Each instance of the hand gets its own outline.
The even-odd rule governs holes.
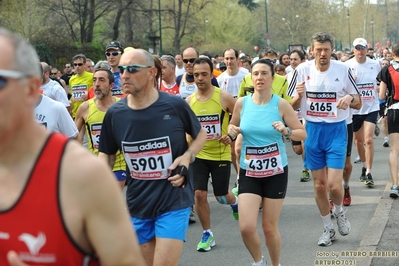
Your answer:
[[[82,100],[85,101],[87,100],[88,94],[87,92],[81,96]]]
[[[304,81],[301,83],[296,84],[296,90],[299,97],[302,98],[304,96],[305,88],[305,81]]]
[[[352,96],[350,95],[345,95],[345,96],[338,100],[337,107],[339,109],[341,109],[346,110],[350,105],[352,100]]]
[[[9,251],[7,254],[7,258],[9,265],[10,266],[30,266],[27,264],[23,263],[23,262],[19,257],[15,251]]]
[[[228,128],[228,135],[232,136],[233,138],[236,137],[237,137],[237,135],[241,133],[241,132],[240,128],[232,124],[230,124]]]
[[[173,170],[179,166],[183,165],[188,169],[191,159],[191,155],[189,152],[185,152],[184,154],[176,158],[172,164],[172,165],[167,169],[171,171]],[[187,178],[187,177],[176,174],[177,175],[170,176],[168,179],[169,182],[171,182],[172,186],[177,187],[185,187],[184,182],[185,184],[185,178]]]
[[[232,142],[231,139],[228,135],[226,135],[222,136],[220,139],[219,137],[219,142],[220,142],[227,146],[228,144],[229,146]]]
[[[285,136],[286,135],[288,134],[288,131],[285,125],[280,121],[275,121],[277,122],[272,123],[273,128],[278,131]]]

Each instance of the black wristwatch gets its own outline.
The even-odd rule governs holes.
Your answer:
[[[353,102],[355,98],[354,95],[350,94],[352,98],[351,103]]]
[[[232,140],[230,141],[235,141],[237,138],[237,136],[233,137],[232,136],[228,134],[228,137]]]

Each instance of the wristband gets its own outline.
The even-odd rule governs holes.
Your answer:
[[[232,142],[236,140],[237,138],[237,136],[233,137],[232,136],[228,134],[228,136],[231,140]]]

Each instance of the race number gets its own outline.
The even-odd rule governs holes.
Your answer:
[[[221,131],[220,118],[219,114],[213,114],[211,115],[197,115],[197,117],[201,125],[205,130],[207,134],[207,140],[212,140],[219,139],[221,136]]]
[[[100,138],[101,133],[102,123],[93,123],[91,124],[90,125],[90,130],[91,134],[90,135],[91,141],[93,148],[93,149],[98,150],[99,146]]]
[[[370,101],[375,99],[374,90],[374,84],[372,83],[368,83],[364,84],[357,84],[362,101]]]
[[[306,114],[313,117],[332,118],[337,118],[337,98],[335,92],[306,92]]]
[[[87,85],[83,84],[84,85],[76,85],[72,87],[72,96],[74,99],[74,101],[80,102],[85,100],[81,97],[86,94],[88,90]]]
[[[244,162],[246,166],[246,176],[260,178],[268,177],[283,173],[284,171],[282,164],[282,159],[277,142],[269,145],[261,147],[246,147],[245,160]]]
[[[160,138],[152,139],[134,142],[122,142],[122,152],[130,172],[132,178],[144,180],[152,180],[165,179],[169,177],[168,167],[173,163],[170,141],[169,137],[162,137]]]

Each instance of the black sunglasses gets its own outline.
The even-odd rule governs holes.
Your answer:
[[[272,63],[276,63],[277,61],[277,59],[274,59],[264,58],[262,59],[267,60],[271,62]]]
[[[2,89],[7,85],[8,79],[8,78],[19,79],[26,76],[26,75],[22,73],[17,71],[7,70],[0,70],[0,89]]]
[[[137,64],[134,64],[125,66],[119,65],[118,68],[120,73],[123,74],[126,69],[129,73],[133,74],[138,72],[142,70],[140,69],[147,68],[151,68],[152,66],[143,65]]]
[[[112,55],[112,56],[116,56],[122,53],[120,51],[116,51],[114,52],[107,52],[104,54],[108,57]]]
[[[359,45],[354,47],[356,48],[354,49],[359,50],[365,50],[366,48],[366,46],[363,46]]]
[[[83,63],[75,63],[72,65],[77,66],[83,66]]]
[[[190,63],[194,63],[194,61],[198,58],[190,58],[188,59],[183,59],[183,61],[186,65],[189,61]]]

